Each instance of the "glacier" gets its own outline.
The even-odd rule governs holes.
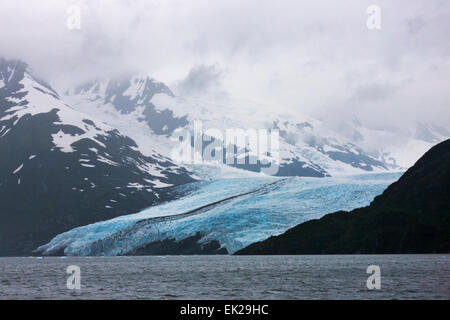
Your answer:
[[[176,188],[182,196],[175,200],[145,209],[138,213],[76,228],[56,236],[48,243],[38,248],[36,252],[43,255],[63,254],[70,256],[109,256],[124,255],[147,244],[168,239],[179,241],[201,233],[200,243],[207,243],[211,241],[218,241],[221,247],[232,253],[254,242],[263,240],[271,236],[281,234],[291,227],[308,220],[320,218],[325,214],[341,210],[349,210],[367,205],[389,185],[401,177],[401,172],[372,173],[349,176],[318,178],[292,177],[287,178],[256,176],[228,178],[190,183]]]

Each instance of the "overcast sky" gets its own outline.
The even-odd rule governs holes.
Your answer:
[[[90,78],[132,71],[146,72],[186,95],[207,92],[220,92],[233,96],[269,102],[290,111],[297,111],[321,118],[345,118],[355,114],[366,123],[376,127],[398,124],[405,127],[416,121],[433,122],[450,128],[450,1],[446,0],[338,0],[321,1],[273,0],[103,0],[77,1],[55,0],[0,0],[0,56],[24,59],[57,88],[68,86]],[[366,25],[368,17],[366,10],[373,3],[381,8],[381,30],[369,30]],[[66,8],[77,4],[81,9],[81,30],[69,30],[66,25],[69,15]]]

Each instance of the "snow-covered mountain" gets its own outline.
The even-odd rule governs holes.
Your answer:
[[[0,59],[0,155],[0,242],[0,255],[29,253],[39,244],[44,243],[57,234],[75,227],[135,212],[173,197],[168,187],[194,181],[192,175],[184,168],[157,152],[142,154],[134,141],[114,128],[71,108],[49,85],[36,76],[24,62]]]
[[[61,96],[32,72],[24,62],[0,59],[0,206],[0,255],[28,254],[41,245],[53,241],[40,249],[43,254],[75,254],[105,254],[163,253],[166,245],[180,248],[190,242],[195,253],[216,253],[231,252],[251,242],[285,230],[292,225],[335,209],[348,208],[347,204],[364,205],[387,185],[385,181],[374,181],[368,186],[359,182],[367,179],[360,173],[396,171],[411,165],[410,160],[433,144],[448,137],[449,133],[443,128],[422,124],[410,135],[392,130],[369,129],[354,119],[343,124],[344,128],[335,128],[322,121],[304,115],[276,112],[277,107],[226,97],[176,97],[166,85],[145,75],[89,82]],[[219,160],[193,164],[181,152],[183,143],[173,137],[180,128],[194,135],[197,120],[201,122],[204,135],[212,138],[195,151],[204,152],[212,143],[221,141],[229,129],[238,130],[263,129],[279,132],[279,157],[270,152],[264,154],[265,159],[279,164],[278,176],[328,177],[334,178],[304,180],[295,178],[261,177],[266,164],[258,160],[255,164],[223,164]],[[254,145],[246,144],[244,148],[231,144],[235,160],[242,158],[248,161],[258,153]],[[207,178],[227,178],[179,187],[183,184],[194,181],[196,176]],[[310,212],[316,215],[298,216],[298,208],[312,206]],[[223,142],[223,152],[231,145]],[[327,206],[321,206],[322,199],[327,199]],[[195,146],[195,141],[186,141],[189,146]],[[327,188],[329,180],[336,188]],[[215,147],[214,153],[220,151],[222,147]]]
[[[119,129],[134,139],[149,152],[153,152],[152,146],[158,146],[158,151],[181,162],[190,162],[175,152],[181,144],[170,137],[178,128],[186,128],[193,134],[195,121],[201,121],[204,132],[216,129],[223,133],[221,137],[213,136],[213,139],[224,139],[227,129],[265,129],[269,130],[278,129],[280,135],[279,156],[267,154],[268,162],[275,162],[279,165],[278,176],[303,176],[320,177],[343,174],[355,174],[363,172],[377,172],[400,168],[395,162],[384,154],[370,153],[349,138],[328,128],[320,121],[304,115],[287,115],[264,111],[268,107],[255,103],[227,98],[220,99],[207,97],[176,97],[167,86],[147,76],[129,76],[116,79],[91,81],[67,92],[67,99],[75,109],[90,114]],[[264,165],[259,159],[250,165],[249,161],[257,152],[257,148],[248,145],[244,148],[236,148],[234,158],[246,158],[246,164],[238,164],[236,160],[231,166],[254,172],[260,172]],[[215,165],[209,162],[204,163],[208,165]]]
[[[369,128],[361,123],[355,115],[352,119],[340,122],[334,129],[338,131],[350,141],[355,144],[361,147],[374,158],[381,159],[392,167],[409,168],[427,151],[436,144],[450,138],[450,131],[445,128],[438,126],[419,122],[414,124],[407,130],[399,128]]]

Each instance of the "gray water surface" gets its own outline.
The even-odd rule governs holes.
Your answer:
[[[450,255],[356,255],[302,256],[203,256],[132,257],[36,258],[0,258],[0,299],[450,299]],[[369,276],[366,272],[369,265],[379,265],[381,272],[381,290],[367,290],[366,281]],[[81,272],[81,290],[69,290],[65,284],[69,275],[65,272],[70,265],[80,266]]]

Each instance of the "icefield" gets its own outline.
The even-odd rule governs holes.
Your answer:
[[[341,210],[349,210],[367,205],[389,185],[398,179],[402,173],[378,173],[352,176],[321,178],[294,177],[290,178],[260,177],[232,178],[197,182],[178,187],[180,193],[187,194],[176,200],[146,209],[136,214],[119,217],[114,219],[77,228],[56,236],[49,243],[38,248],[37,252],[44,255],[51,255],[64,250],[64,254],[70,256],[109,256],[122,255],[150,243],[167,239],[182,240],[200,233],[202,237],[200,242],[205,243],[215,240],[231,254],[254,242],[263,240],[273,235],[278,235],[290,228],[305,221],[319,218],[326,214]]]

